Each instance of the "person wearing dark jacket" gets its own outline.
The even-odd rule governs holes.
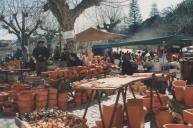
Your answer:
[[[137,71],[138,66],[137,65],[130,62],[130,57],[126,55],[126,56],[123,57],[122,70],[122,74],[132,75],[133,73]]]
[[[50,52],[49,51],[44,45],[44,41],[38,41],[37,46],[33,51],[32,55],[35,59],[36,65],[36,69],[37,75],[41,75],[41,71],[42,72],[46,71],[47,67],[47,61],[50,56]]]

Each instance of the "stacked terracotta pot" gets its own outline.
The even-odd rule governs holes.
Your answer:
[[[48,91],[48,108],[56,108],[57,106],[57,96],[58,92],[56,88],[49,88]]]
[[[35,94],[31,91],[22,91],[24,92],[20,92],[18,95],[17,99],[17,103],[19,110],[20,113],[29,113],[33,111],[34,109],[34,98]]]
[[[156,123],[158,128],[163,128],[163,125],[172,123],[173,121],[173,117],[170,111],[167,107],[161,107],[155,114]]]
[[[167,95],[163,94],[159,94],[161,102],[162,102],[162,106],[157,95],[154,91],[153,93],[153,110],[154,112],[158,111],[160,107],[165,106],[167,106],[169,102],[169,97]],[[147,109],[149,113],[150,110],[150,94],[148,93],[147,95],[143,97],[143,104]]]
[[[144,118],[145,114],[143,106],[143,99],[128,99],[127,102],[128,115],[129,117],[128,116],[129,120],[129,124],[131,128],[144,128]],[[135,118],[133,118],[133,115],[135,115]]]
[[[40,88],[35,90],[36,96],[36,102],[35,100],[36,109],[43,109],[47,107],[48,94],[48,90],[44,88]]]
[[[75,102],[77,106],[81,105],[82,101],[82,93],[77,91],[75,93]]]
[[[123,106],[120,104],[118,104],[115,114],[113,122],[112,127],[121,128],[123,127]],[[108,128],[109,126],[110,120],[113,112],[114,104],[113,105],[107,106],[108,105],[103,105],[103,116],[105,128]]]
[[[68,94],[65,92],[60,92],[62,93],[58,93],[58,105],[59,109],[64,110],[66,110],[68,107],[68,102],[67,104],[68,98]]]
[[[3,107],[1,108],[3,108],[3,112],[7,115],[14,116],[15,114],[14,104],[11,102],[6,101],[6,102],[3,103]]]
[[[174,89],[175,93],[176,100],[181,101],[185,100],[184,99],[185,90],[187,81],[181,80],[176,80],[172,82],[172,85]]]
[[[0,92],[0,104],[2,104],[4,102],[8,100],[9,93],[5,92]]]

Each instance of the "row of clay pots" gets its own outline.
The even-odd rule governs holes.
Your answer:
[[[17,100],[18,98],[17,103],[19,110],[20,113],[29,113],[33,111],[34,109],[34,103],[35,93],[34,93],[31,91],[23,91],[25,92],[20,92],[18,95]]]
[[[173,81],[172,85],[173,85],[175,93],[176,100],[180,101],[184,101],[185,105],[189,106],[193,106],[193,98],[192,100],[193,94],[193,86],[188,86],[186,85],[186,81],[180,80],[175,80],[177,81]]]
[[[159,108],[163,106],[167,106],[169,102],[169,97],[168,96],[163,94],[159,94],[161,102],[162,102],[162,106],[157,95],[154,93],[153,96],[153,110],[154,112],[158,111]],[[146,107],[149,113],[150,109],[150,95],[148,94],[145,96],[143,96],[143,103],[144,107]]]
[[[132,128],[144,128],[144,118],[147,112],[145,108],[143,106],[143,100],[141,99],[129,99],[127,102],[128,117],[129,121],[129,126]],[[124,109],[122,104],[118,104],[117,107],[114,118],[112,126],[114,128],[121,128],[123,127],[124,119],[123,109]],[[112,105],[103,105],[102,111],[103,115],[104,123],[105,127],[109,128],[109,123],[111,118],[114,106],[114,104]],[[101,121],[96,121],[96,127],[98,128],[102,128],[102,124]],[[135,118],[132,117],[135,115]]]

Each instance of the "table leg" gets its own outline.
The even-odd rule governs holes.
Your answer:
[[[87,104],[84,112],[83,119],[85,119],[88,109],[92,100],[92,96],[94,92],[94,90],[92,90],[91,93],[91,95]]]
[[[153,88],[151,84],[150,91],[150,128],[157,128],[157,126],[155,122],[155,114],[153,110],[153,97],[154,99],[153,94]]]
[[[136,97],[134,93],[133,89],[130,84],[129,87],[134,98],[135,100],[136,98]]]
[[[104,120],[102,112],[101,101],[99,91],[97,89],[96,93],[98,101],[100,114],[102,122],[102,124],[103,128],[105,128]]]
[[[162,107],[163,105],[163,103],[161,99],[157,89],[155,89],[156,93],[156,94],[158,97],[159,102]]]
[[[115,114],[117,107],[120,95],[121,91],[121,89],[119,89],[118,92],[115,103],[112,114],[108,127],[108,128],[112,128],[112,126],[114,119]]]
[[[122,95],[124,106],[124,112],[126,112],[126,116],[128,127],[129,128],[130,128],[130,124],[129,119],[127,106],[126,101],[126,95],[127,91],[124,92],[123,88],[122,91]]]

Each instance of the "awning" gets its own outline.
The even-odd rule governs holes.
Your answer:
[[[102,44],[94,45],[93,48],[109,48],[116,47],[129,46],[144,45],[163,45],[163,41],[164,41],[164,45],[191,45],[192,43],[192,41],[193,37],[187,36],[177,35],[173,35],[171,36],[163,37],[154,39],[150,39],[137,41],[132,41],[118,42],[114,43]]]

